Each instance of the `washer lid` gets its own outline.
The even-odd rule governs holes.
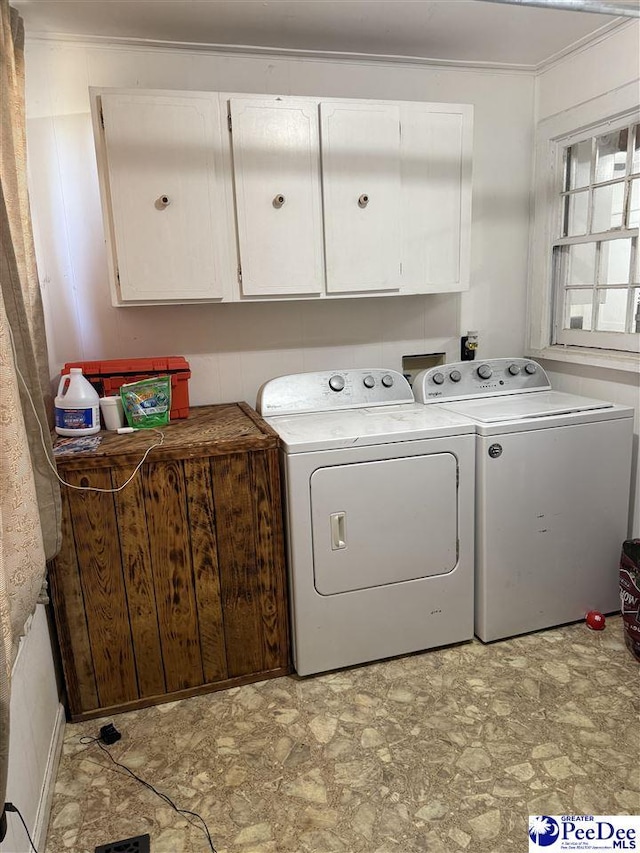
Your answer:
[[[365,408],[331,412],[320,412],[264,418],[280,435],[288,452],[305,452],[338,448],[373,445],[454,435],[473,434],[475,430],[474,421],[443,407],[412,403],[370,409]]]
[[[613,403],[554,391],[543,391],[533,393],[503,397],[481,398],[454,403],[447,403],[447,408],[472,418],[481,423],[496,423],[506,421],[543,418],[553,416],[613,408]]]

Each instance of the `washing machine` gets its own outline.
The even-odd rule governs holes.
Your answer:
[[[417,405],[407,380],[398,371],[351,369],[281,376],[264,384],[258,394],[256,408],[281,437],[281,456],[285,496],[294,666],[301,676],[465,641],[473,637],[474,460],[475,442],[473,421],[442,408]]]
[[[593,608],[605,614],[619,610],[618,567],[621,544],[627,537],[630,486],[633,409],[608,402],[553,391],[544,369],[532,360],[520,358],[502,358],[476,362],[463,362],[430,369],[417,375],[412,387],[417,401],[472,418],[476,424],[476,530],[475,633],[484,643],[580,620]]]

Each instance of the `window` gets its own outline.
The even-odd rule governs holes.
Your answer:
[[[640,110],[638,85],[635,81],[542,119],[536,127],[533,228],[531,232],[526,355],[533,357],[638,372],[640,365],[640,321],[638,306],[640,295]]]
[[[618,350],[636,350],[638,346],[637,334],[640,330],[640,289],[638,236],[640,221],[640,124],[617,124],[602,126],[562,140],[556,149],[560,162],[557,170],[556,225],[552,248],[552,271],[554,303],[552,343]]]

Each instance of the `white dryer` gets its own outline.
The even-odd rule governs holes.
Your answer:
[[[259,391],[256,408],[281,437],[285,491],[294,664],[300,676],[472,639],[473,633],[473,551],[474,423],[460,414],[416,404],[406,379],[394,370],[349,370],[283,376],[265,383]]]
[[[618,567],[621,546],[627,535],[630,487],[633,409],[611,403],[553,391],[543,367],[528,359],[510,358],[451,364],[418,373],[413,386],[416,400],[472,418],[476,424],[476,531],[475,634],[485,642],[580,620],[592,609],[607,613],[619,610]]]

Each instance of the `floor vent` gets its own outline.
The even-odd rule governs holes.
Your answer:
[[[95,848],[95,853],[150,853],[150,838],[149,834],[145,834],[101,845]]]

